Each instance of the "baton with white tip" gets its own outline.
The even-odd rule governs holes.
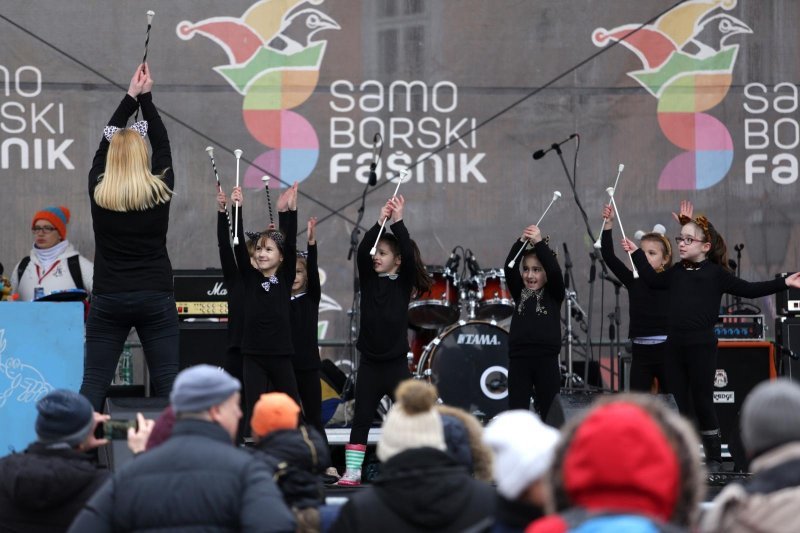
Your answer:
[[[604,217],[603,220],[600,231],[599,231],[597,239],[593,245],[595,249],[600,249],[602,245],[601,243],[602,233],[605,224],[608,220]],[[619,179],[622,172],[624,168],[624,164],[619,164],[617,177],[616,177],[613,189],[616,190]]]
[[[234,229],[233,245],[239,245],[238,232],[238,221],[239,203],[240,202],[236,201],[235,206]],[[240,159],[243,153],[242,149],[235,149],[234,154],[236,158],[236,188],[240,187],[239,186],[240,180]]]
[[[377,251],[377,245],[384,230],[385,224],[389,217],[386,217],[382,222],[378,235],[374,244],[370,251],[370,256],[374,256]],[[399,190],[400,184],[404,181],[406,177],[409,173],[408,169],[400,169],[400,178],[398,182],[392,197],[396,197]]]
[[[609,194],[612,206],[613,206],[623,239],[626,239],[625,233],[622,225],[619,213],[616,202],[614,196],[615,192],[614,188],[610,187],[605,190]],[[632,257],[632,253],[629,251],[628,253],[633,273],[634,279],[639,279],[639,274],[637,270]]]
[[[545,210],[540,217],[536,224],[537,228],[538,227],[550,208],[557,199],[561,197],[561,193],[558,191],[554,191],[552,199]],[[508,268],[513,268],[515,265],[517,260],[522,252],[530,245],[530,241],[527,239],[523,245],[512,260],[508,264]]]

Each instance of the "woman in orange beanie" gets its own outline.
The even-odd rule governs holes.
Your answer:
[[[70,210],[64,206],[50,206],[37,211],[32,218],[31,227],[34,241],[30,254],[17,263],[11,275],[12,293],[19,295],[15,298],[21,301],[31,301],[54,292],[72,289],[82,289],[91,294],[93,283],[93,263],[81,255],[67,239],[67,226],[70,220]]]

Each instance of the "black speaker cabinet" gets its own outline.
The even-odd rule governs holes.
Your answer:
[[[557,395],[552,404],[545,420],[548,425],[558,428],[571,419],[587,410],[598,398],[612,394],[590,391],[583,391],[562,389],[561,393]],[[664,401],[669,408],[675,412],[679,412],[672,394],[659,394],[658,397]]]
[[[714,379],[714,403],[719,420],[723,443],[728,444],[728,449],[738,470],[744,469],[746,462],[740,436],[739,417],[744,400],[753,388],[759,383],[776,377],[774,354],[774,346],[771,342],[761,341],[720,341],[718,345],[717,367]]]
[[[789,356],[789,352],[800,356],[800,317],[796,317],[778,316],[775,322],[775,329],[776,343],[781,356],[778,358],[781,364],[781,368],[780,375],[793,379],[800,382],[800,361],[796,360]]]
[[[207,364],[222,367],[227,347],[227,322],[180,322],[179,327],[179,365],[181,370],[185,368],[199,364]]]
[[[156,420],[169,403],[169,399],[160,397],[140,398],[115,398],[111,397],[106,399],[105,412],[110,415],[112,420],[136,420],[136,412],[141,412],[145,418]],[[105,465],[112,471],[117,470],[133,458],[132,452],[128,449],[126,440],[113,440],[106,446],[102,447],[99,451],[99,457],[100,463]]]

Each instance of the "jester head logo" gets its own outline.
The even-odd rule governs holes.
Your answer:
[[[627,73],[657,99],[658,124],[668,140],[684,151],[672,159],[662,170],[658,184],[660,190],[698,190],[708,188],[718,183],[727,175],[733,160],[733,143],[730,133],[724,124],[706,112],[723,101],[730,87],[739,46],[731,41],[734,36],[753,32],[745,23],[727,13],[736,6],[738,0],[690,0],[673,9],[632,35],[627,35],[639,28],[640,24],[628,24],[609,30],[601,28],[594,30],[592,37],[595,46],[605,46],[616,40],[639,57],[643,68]]]
[[[313,171],[319,157],[319,142],[315,130],[305,118],[292,110],[307,100],[316,88],[327,42],[319,35],[325,30],[339,30],[340,26],[318,8],[323,0],[260,0],[247,9],[241,17],[217,16],[194,23],[188,21],[180,22],[175,30],[181,39],[188,40],[199,34],[218,44],[226,53],[229,63],[212,68],[243,97],[243,120],[250,134],[268,149],[253,159],[253,164],[244,173],[244,186],[254,188],[262,187],[263,168],[271,177],[269,187],[280,186],[273,176],[280,176],[285,182],[302,181]]]

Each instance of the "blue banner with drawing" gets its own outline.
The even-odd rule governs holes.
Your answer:
[[[84,350],[84,309],[82,303],[2,302],[0,306],[0,456],[25,449],[29,443],[35,440],[36,401],[58,387],[77,391],[81,385]]]

